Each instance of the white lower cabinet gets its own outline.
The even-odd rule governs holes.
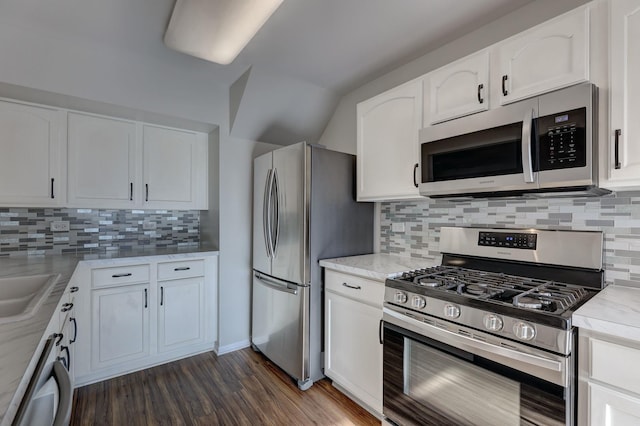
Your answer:
[[[82,385],[102,380],[213,349],[215,344],[217,329],[216,319],[217,255],[203,255],[200,259],[189,256],[182,260],[171,257],[154,257],[82,262],[77,273],[79,282],[83,282],[90,288],[79,294],[88,296],[77,299],[79,321],[87,325],[79,329],[79,340],[76,375],[78,384]]]
[[[612,336],[591,332],[585,332],[581,328],[579,342],[579,381],[578,424],[582,425],[603,426],[634,426],[640,424],[640,370],[636,367],[640,361],[640,343]]]
[[[382,346],[379,339],[379,329],[382,316],[382,306],[384,290],[383,283],[333,271],[325,270],[325,374],[333,380],[335,384],[349,395],[380,416],[382,412]]]
[[[149,355],[150,317],[148,300],[149,284],[132,285],[92,291],[92,317],[91,322],[92,334],[91,361],[92,368],[96,369],[145,357]]]

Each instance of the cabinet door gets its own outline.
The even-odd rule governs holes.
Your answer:
[[[414,166],[419,163],[418,146],[418,132],[422,125],[422,80],[414,80],[357,105],[357,201],[381,201],[420,198],[416,184],[420,172]]]
[[[61,182],[60,161],[62,145],[59,140],[58,111],[54,110],[7,102],[0,102],[0,181],[0,205],[17,206],[54,206],[64,201],[63,191],[65,187]]]
[[[429,74],[428,79],[430,88],[429,105],[429,122],[432,124],[487,110],[489,106],[488,94],[489,90],[489,51],[484,51],[467,57],[439,69]]]
[[[136,131],[134,123],[113,119],[73,113],[68,113],[68,144],[69,204],[78,206],[90,207],[131,208],[140,195],[134,191],[136,163],[135,147],[136,141]]]
[[[497,52],[499,59],[499,72],[492,83],[501,88],[500,104],[504,104],[588,80],[589,76],[589,8],[583,7],[537,26],[498,45]]]
[[[203,152],[199,152],[198,133],[158,127],[154,126],[143,125],[143,176],[144,186],[142,190],[144,199],[143,204],[145,208],[162,208],[191,209],[198,208],[198,197],[201,186],[206,180],[206,173],[202,176],[202,168],[206,168],[206,158],[201,158]]]
[[[353,300],[327,290],[325,300],[325,374],[379,413],[382,413],[382,346],[379,341],[379,325],[382,315],[382,310]]]
[[[204,342],[204,277],[158,282],[158,304],[159,308],[158,315],[158,352],[162,352],[192,344]]]
[[[640,186],[640,122],[638,118],[640,114],[640,50],[637,45],[640,38],[640,0],[616,0],[611,2],[611,27],[610,52],[611,61],[610,68],[610,100],[611,104],[610,131],[609,136],[610,144],[608,167],[611,187]]]
[[[640,424],[640,397],[621,392],[593,383],[589,383],[589,398],[590,402],[589,417],[589,425],[598,426],[635,426]]]
[[[148,356],[150,347],[149,340],[150,333],[148,287],[147,283],[142,285],[131,285],[92,291],[92,320],[91,324],[92,332],[91,340],[92,370],[116,364],[123,363]]]

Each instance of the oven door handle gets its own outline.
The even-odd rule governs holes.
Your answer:
[[[386,322],[438,341],[459,349],[473,353],[494,361],[500,362],[500,359],[508,359],[514,361],[520,366],[525,365],[541,368],[548,372],[543,378],[552,382],[566,387],[568,379],[565,366],[562,361],[519,351],[481,341],[434,326],[422,322],[384,307],[383,320]],[[511,366],[517,369],[522,369],[515,366]]]

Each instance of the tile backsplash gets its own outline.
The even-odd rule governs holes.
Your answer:
[[[145,210],[24,208],[0,208],[0,256],[43,255],[70,253],[90,253],[116,251],[128,251],[149,248],[168,248],[199,245],[199,211]],[[50,231],[52,221],[62,221],[69,222],[69,231]]]
[[[428,199],[412,202],[381,203],[381,252],[416,257],[428,257],[439,256],[439,230],[441,226],[464,226],[504,228],[529,228],[575,230],[598,230],[604,232],[604,258],[605,280],[610,283],[620,280],[640,282],[640,191],[626,191],[599,198],[512,199],[445,200],[439,199]],[[405,233],[392,232],[391,225],[396,222],[405,224]]]

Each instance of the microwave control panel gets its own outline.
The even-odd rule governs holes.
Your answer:
[[[478,243],[479,246],[501,247],[521,249],[536,250],[537,242],[537,234],[529,233],[483,232],[479,232]]]
[[[537,127],[539,138],[539,155],[538,160],[539,170],[549,170],[582,167],[586,166],[587,151],[586,128],[586,107],[537,118]]]

